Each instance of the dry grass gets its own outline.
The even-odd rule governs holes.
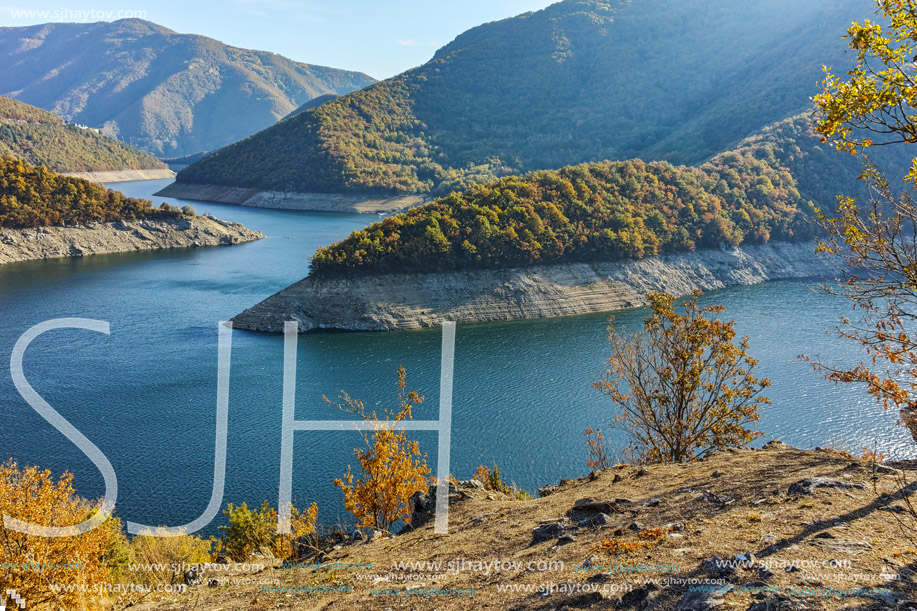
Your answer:
[[[269,569],[259,576],[278,580],[284,586],[323,585],[353,589],[345,593],[263,592],[256,586],[197,587],[181,597],[171,597],[134,608],[222,610],[239,609],[500,609],[523,610],[571,608],[614,609],[623,589],[651,578],[663,582],[659,591],[649,593],[650,606],[632,608],[677,609],[688,586],[678,580],[711,578],[701,562],[750,552],[773,568],[771,576],[742,568],[726,579],[737,589],[725,595],[725,609],[745,610],[766,597],[747,589],[766,586],[786,592],[786,588],[890,588],[899,599],[917,599],[913,577],[917,564],[915,544],[903,537],[896,515],[882,508],[895,500],[881,495],[896,492],[894,475],[873,475],[869,464],[832,452],[799,451],[777,443],[766,449],[720,453],[703,462],[689,465],[615,466],[578,481],[566,481],[547,497],[519,502],[479,488],[462,487],[451,507],[449,536],[433,535],[431,522],[402,536],[328,550],[328,562],[372,564],[373,569]],[[564,544],[556,540],[533,543],[532,531],[541,524],[555,522],[571,525],[583,514],[573,511],[575,501],[586,498],[615,502],[608,525],[581,527],[570,532],[576,540]],[[855,610],[888,609],[879,598],[796,595],[784,600],[784,609]],[[848,489],[822,488],[799,498],[787,496],[790,484],[814,476],[862,486]],[[372,588],[406,589],[410,588],[474,590],[474,596],[373,596]],[[467,562],[483,561],[518,562],[519,566],[489,570],[454,570],[463,559]],[[443,562],[443,569],[395,569],[395,562]],[[639,572],[638,565],[677,567],[677,571],[661,573]],[[597,565],[623,566],[616,571],[582,570],[587,559]],[[570,590],[594,586],[607,590],[596,594]],[[821,566],[788,573],[784,565]],[[556,585],[546,596],[536,590],[546,584]],[[519,591],[499,591],[506,584]],[[538,570],[553,562],[552,570]]]

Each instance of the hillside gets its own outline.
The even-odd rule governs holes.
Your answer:
[[[914,608],[917,591],[913,580],[915,553],[910,537],[914,518],[899,492],[899,477],[914,481],[914,464],[875,465],[832,450],[802,451],[775,440],[759,450],[730,450],[692,464],[634,466],[620,465],[542,489],[542,498],[520,501],[486,489],[473,479],[450,486],[449,534],[434,535],[428,509],[415,513],[416,530],[390,538],[367,540],[364,534],[334,538],[320,553],[292,564],[261,558],[258,569],[244,573],[224,564],[203,575],[203,582],[180,594],[166,594],[133,606],[137,610],[222,609],[363,609],[556,611],[560,609],[694,611],[729,609],[745,611],[873,611]]]
[[[56,172],[92,172],[120,170],[166,169],[166,165],[154,157],[94,131],[69,124],[54,114],[0,95],[0,156],[14,156],[31,165],[43,165]]]
[[[176,157],[220,148],[271,125],[307,101],[325,94],[343,94],[375,82],[365,74],[296,62],[272,53],[235,48],[202,36],[182,34],[136,18],[107,23],[52,23],[33,26],[0,28],[0,93],[51,111],[75,123],[103,129],[103,133],[159,156]]]
[[[312,259],[312,275],[318,277],[365,274],[448,271],[626,259],[698,249],[765,243],[771,240],[794,242],[814,237],[812,221],[815,206],[830,207],[838,194],[856,191],[861,160],[836,152],[830,145],[821,143],[811,130],[807,113],[780,122],[741,142],[735,150],[720,154],[699,167],[674,166],[667,162],[597,162],[505,178],[450,195],[373,224],[338,243],[319,249]],[[878,149],[872,156],[885,167],[907,168],[909,159],[907,146]]]
[[[608,159],[664,160],[680,164],[699,164],[768,125],[807,109],[823,64],[844,65],[841,39],[851,20],[868,16],[869,7],[855,0],[690,0],[674,3],[664,0],[564,0],[543,10],[472,28],[438,51],[431,61],[406,73],[308,110],[192,165],[177,176],[180,183],[219,185],[273,191],[391,194],[445,192],[502,175]]]
[[[41,167],[35,167],[11,157],[0,157],[0,228],[23,228],[74,225],[125,220],[158,219],[180,219],[183,213],[176,207],[153,208],[150,201],[128,197],[121,193],[83,179],[64,176]]]

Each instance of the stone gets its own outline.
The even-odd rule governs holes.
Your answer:
[[[560,545],[564,545],[574,543],[576,540],[574,536],[569,534],[565,534],[558,537],[557,544]]]
[[[611,517],[604,513],[597,513],[578,522],[578,525],[583,528],[606,525],[611,523]]]
[[[712,473],[711,477],[715,478],[719,478],[722,477],[722,473],[719,471],[717,470]]]
[[[550,523],[548,524],[544,524],[534,529],[532,533],[533,543],[538,543],[558,538],[564,534],[565,529],[561,524],[555,523]]]
[[[842,490],[850,490],[857,489],[861,490],[866,488],[865,484],[857,482],[846,482],[825,477],[814,477],[797,481],[790,485],[788,491],[788,496],[812,495],[818,488],[828,488]]]
[[[731,590],[731,586],[725,586],[711,591],[690,591],[686,592],[677,611],[707,611],[718,608],[724,604],[724,595]]]
[[[357,529],[352,533],[351,538],[352,541],[361,541],[366,539],[366,534],[361,530]]]
[[[865,541],[846,538],[838,539],[813,539],[811,544],[825,551],[835,553],[843,553],[856,555],[871,551],[873,549],[872,545]]]
[[[633,588],[631,591],[621,596],[616,607],[623,608],[639,607],[645,604],[651,598],[660,591],[660,587],[651,582],[641,586]]]
[[[644,530],[644,528],[642,524],[638,522],[634,521],[634,522],[630,523],[627,528],[632,531],[639,532]]]
[[[734,568],[728,562],[715,555],[712,559],[701,561],[701,568],[708,574],[714,577],[721,577],[730,575],[734,572]]]

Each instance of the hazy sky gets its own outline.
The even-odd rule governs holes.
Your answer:
[[[180,32],[206,35],[235,46],[275,52],[298,61],[361,71],[381,79],[423,63],[439,48],[470,27],[548,6],[554,0],[460,0],[452,2],[437,0],[231,0],[224,2],[188,0],[87,0],[86,5],[68,4],[69,0],[0,0],[0,26],[21,26],[54,21],[110,21],[123,17],[141,17]]]

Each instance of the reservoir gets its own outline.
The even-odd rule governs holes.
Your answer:
[[[186,205],[265,233],[267,239],[233,247],[173,250],[0,265],[0,458],[74,474],[77,492],[93,499],[103,493],[102,477],[89,460],[20,398],[9,375],[9,358],[16,340],[33,325],[55,318],[80,317],[110,322],[111,335],[75,330],[52,331],[34,340],[25,357],[25,374],[36,391],[105,453],[119,477],[117,513],[122,519],[149,524],[180,525],[200,515],[211,495],[217,380],[217,324],[307,275],[309,254],[375,220],[376,216],[266,210],[152,197],[168,180],[112,184],[130,196]],[[497,464],[505,479],[529,490],[588,473],[584,429],[601,426],[615,449],[623,449],[624,438],[608,428],[615,414],[610,400],[592,388],[608,355],[606,314],[563,318],[457,326],[453,409],[452,472],[459,479],[469,479],[479,464]],[[704,303],[722,303],[741,333],[750,337],[750,355],[759,360],[758,375],[772,379],[771,399],[756,427],[766,436],[804,449],[822,445],[859,453],[874,446],[888,457],[915,457],[917,448],[903,427],[860,388],[832,385],[797,357],[803,353],[844,365],[861,358],[854,345],[831,334],[830,327],[851,309],[846,301],[819,293],[803,282],[777,282],[750,287],[731,288],[703,296]],[[344,390],[376,410],[394,404],[397,366],[406,367],[409,387],[428,397],[415,411],[415,419],[436,419],[438,409],[440,330],[402,332],[312,334],[299,337],[296,419],[350,418],[322,400]],[[225,503],[277,503],[281,430],[283,337],[237,331],[233,333]],[[293,493],[299,505],[318,501],[321,522],[344,521],[340,492],[331,483],[355,462],[352,449],[363,443],[357,431],[295,433]],[[615,323],[636,331],[646,310],[619,311]],[[414,433],[432,466],[436,459],[435,433]]]

